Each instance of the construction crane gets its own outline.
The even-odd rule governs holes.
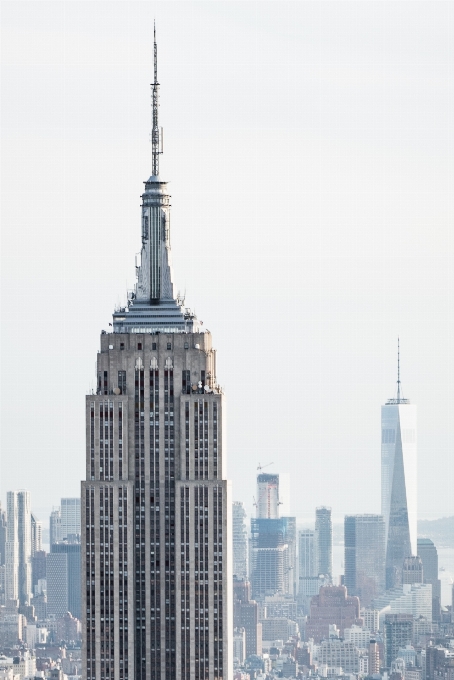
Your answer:
[[[262,466],[259,461],[259,463],[257,469],[258,470],[260,471],[265,468],[275,463],[271,462],[263,466]]]

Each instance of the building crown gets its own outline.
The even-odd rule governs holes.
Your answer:
[[[142,219],[141,230],[142,246],[140,254],[140,264],[136,264],[137,281],[134,290],[129,292],[127,304],[115,310],[113,317],[113,330],[117,333],[153,333],[202,332],[195,315],[184,304],[184,299],[179,294],[175,297],[171,261],[170,228],[170,196],[167,183],[159,178],[159,157],[162,153],[162,127],[160,132],[158,121],[159,95],[159,85],[157,73],[157,53],[156,30],[154,26],[154,79],[151,85],[152,93],[152,129],[151,133],[152,153],[152,174],[145,183],[145,190],[142,196]]]

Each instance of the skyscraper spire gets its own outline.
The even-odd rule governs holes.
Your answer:
[[[400,339],[398,336],[397,359],[397,389],[395,398],[390,399],[386,402],[388,405],[393,404],[408,404],[410,403],[408,399],[404,398],[403,393],[401,386],[400,373]]]
[[[157,54],[156,31],[156,27],[154,22],[154,81],[152,84],[152,161],[152,175],[157,177],[159,174],[159,154],[163,152],[159,150],[160,138],[158,122],[159,92],[159,84],[157,78]]]
[[[189,309],[184,307],[184,299],[174,295],[171,261],[170,228],[170,195],[168,191],[168,184],[159,178],[159,156],[162,152],[162,130],[158,124],[159,88],[157,73],[157,53],[156,30],[154,25],[154,81],[151,85],[152,91],[152,174],[145,183],[145,190],[142,196],[142,208],[141,231],[142,245],[139,264],[136,259],[136,270],[137,282],[134,291],[129,291],[127,304],[115,310],[113,317],[113,328],[116,333],[137,332],[195,332],[200,329],[195,316]]]

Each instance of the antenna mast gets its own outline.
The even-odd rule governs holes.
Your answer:
[[[159,154],[162,153],[159,148],[160,137],[158,123],[158,112],[159,84],[157,78],[157,53],[156,32],[156,28],[154,23],[154,81],[152,85],[152,136],[152,173],[155,177],[159,175]]]
[[[408,399],[404,398],[401,387],[400,372],[400,340],[398,336],[398,341],[397,364],[397,391],[396,398],[389,399],[386,403],[387,405],[400,404],[409,404],[410,402]]]

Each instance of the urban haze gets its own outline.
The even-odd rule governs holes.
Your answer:
[[[83,678],[237,677],[270,672],[273,653],[283,658],[272,668],[291,678],[315,659],[321,668],[342,666],[345,673],[372,675],[384,670],[408,680],[433,680],[417,654],[425,635],[452,635],[452,522],[435,547],[436,519],[452,516],[452,357],[453,7],[450,3],[96,3],[4,3],[3,8],[3,213],[2,450],[0,488],[4,534],[3,606],[15,600],[32,627],[31,599],[82,620]],[[187,398],[174,408],[189,429],[174,451],[182,470],[154,485],[136,458],[135,469],[122,448],[119,424],[141,441],[137,395],[149,395],[146,417],[152,420],[152,389],[162,402],[165,426],[173,427],[173,375]],[[165,565],[148,592],[136,570],[141,556],[160,543],[139,512],[155,512],[153,494],[166,498],[165,521],[157,508]],[[211,507],[204,521],[218,535],[206,543],[206,558],[197,555],[199,529],[187,523],[184,541],[197,547],[186,564],[171,547],[189,511]],[[105,573],[126,574],[135,548],[136,577],[120,586],[120,598],[98,608]],[[199,590],[199,576],[215,559],[220,577],[209,575],[205,602],[180,604],[173,587]],[[91,529],[103,525],[108,507],[119,512],[110,556],[98,561],[103,539]],[[61,575],[72,584],[79,553],[82,558],[82,596],[67,586],[63,605],[52,590]],[[153,21],[158,25],[160,99],[151,122],[149,82],[158,104],[153,62]],[[103,420],[120,443],[111,460],[94,441]],[[162,213],[164,246],[157,254],[154,218]],[[299,638],[305,644],[293,656],[276,641]],[[343,560],[336,560],[333,531],[342,524]],[[205,453],[199,454],[197,428],[210,427]],[[104,632],[104,615],[116,620],[115,636]],[[433,628],[414,628],[410,608]],[[155,618],[153,587],[166,612]],[[193,438],[189,417],[193,406],[200,418]],[[122,413],[135,389],[137,412]],[[142,386],[143,361],[147,360],[150,385]],[[437,561],[441,554],[447,574],[439,580]],[[49,587],[36,577],[45,562]],[[135,633],[121,637],[133,615]],[[143,578],[148,580],[154,566],[144,562]],[[82,479],[82,524],[77,503]],[[263,659],[261,667],[246,659],[251,654]],[[139,611],[146,612],[146,629],[140,626]],[[233,552],[229,517],[233,501]],[[442,672],[444,661],[434,657],[432,664]],[[187,615],[187,640],[179,631]],[[359,660],[368,634],[367,659]],[[338,621],[330,607],[344,611]]]

